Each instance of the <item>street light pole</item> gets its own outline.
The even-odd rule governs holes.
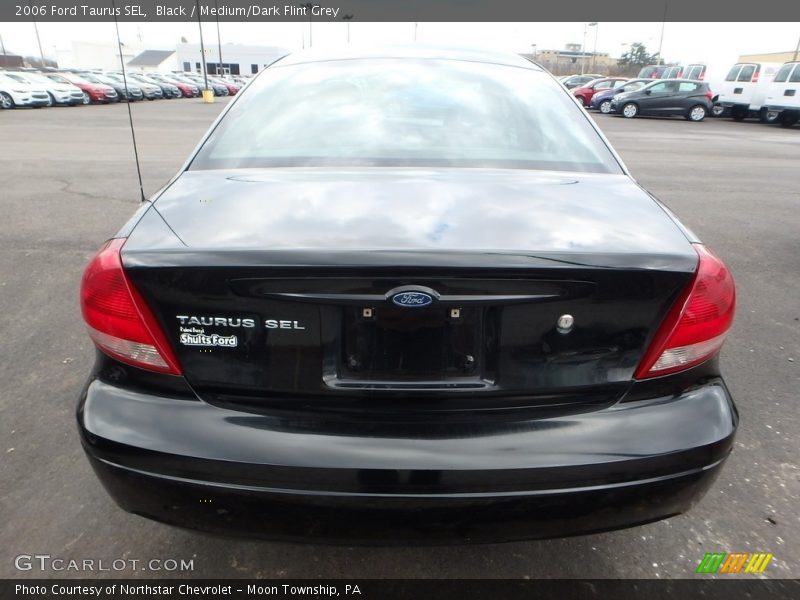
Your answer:
[[[581,75],[585,74],[585,47],[587,31],[587,25],[585,22],[584,25],[583,40],[581,48]]]
[[[595,36],[593,53],[592,58],[592,71],[596,73],[596,63],[597,45],[599,30],[599,22],[595,22],[588,25],[595,27]]]
[[[798,42],[796,48],[794,52],[793,61],[797,61],[798,59],[798,53],[800,53],[800,38],[798,38]]]
[[[343,15],[342,20],[346,21],[347,31],[347,44],[351,43],[350,42],[350,22],[353,18],[354,14],[347,14]]]
[[[218,75],[224,75],[222,54],[221,43],[220,29],[219,20],[219,13],[217,5],[217,0],[214,0],[215,2],[216,25],[218,40],[218,48],[219,60],[217,72]]]
[[[213,103],[213,95],[209,95],[207,68],[205,56],[204,40],[200,15],[199,0],[195,0],[197,13],[200,38],[201,54],[201,62],[204,79],[204,86],[203,99],[205,103]]]

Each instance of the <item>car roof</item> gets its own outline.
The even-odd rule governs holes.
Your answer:
[[[653,84],[657,83],[672,82],[686,82],[702,84],[707,82],[699,80],[694,79],[676,78],[663,78],[659,79],[654,79],[650,82]]]
[[[543,70],[540,66],[514,53],[465,47],[416,44],[412,45],[396,45],[360,47],[348,47],[336,49],[314,50],[303,50],[290,53],[274,62],[275,66],[284,66],[315,62],[378,58],[407,59],[430,59],[451,60],[505,65],[539,71]]]

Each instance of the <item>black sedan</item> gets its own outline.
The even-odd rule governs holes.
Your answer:
[[[713,94],[706,82],[681,79],[662,79],[630,92],[620,93],[611,100],[611,111],[630,119],[639,115],[662,116],[680,115],[691,121],[702,121],[711,112],[713,105]]]
[[[179,173],[102,246],[86,268],[81,284],[81,311],[98,354],[76,411],[83,448],[102,483],[121,508],[156,521],[215,532],[280,538],[373,541],[381,543],[500,540],[557,536],[632,526],[682,513],[708,489],[732,448],[739,416],[720,372],[718,354],[734,317],[735,286],[728,268],[662,204],[637,185],[601,133],[564,87],[539,67],[515,55],[413,47],[355,54],[290,54],[263,71],[232,101]]]

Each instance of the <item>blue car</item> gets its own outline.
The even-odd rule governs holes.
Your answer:
[[[598,110],[602,113],[607,114],[612,112],[611,104],[611,100],[617,93],[634,91],[653,81],[652,79],[635,79],[627,82],[623,85],[618,87],[596,93],[592,98],[590,105],[591,109]]]

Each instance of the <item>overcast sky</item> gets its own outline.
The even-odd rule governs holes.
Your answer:
[[[695,62],[732,64],[740,54],[794,50],[800,37],[800,23],[665,23],[662,52],[665,60],[683,63]],[[420,23],[416,26],[418,42],[469,45],[520,52],[530,52],[532,43],[539,49],[562,49],[567,42],[581,44],[584,39],[584,23]],[[309,23],[226,23],[222,22],[220,27],[223,44],[231,42],[277,46],[296,49],[309,43]],[[619,56],[626,48],[623,44],[642,41],[652,53],[657,51],[662,31],[662,23],[601,23],[596,28],[590,27],[586,36],[586,51],[594,50],[597,32],[597,50]],[[199,42],[198,23],[120,23],[122,42],[141,43],[150,49],[172,49],[182,36],[190,42]],[[110,23],[39,23],[39,30],[45,55],[54,55],[54,48],[68,48],[71,41],[115,41],[114,24]],[[355,44],[390,43],[410,43],[414,41],[415,23],[368,23],[353,20],[350,26],[351,42]],[[22,54],[39,55],[32,23],[0,23],[0,33],[7,50]],[[344,22],[324,23],[312,24],[313,47],[321,48],[346,44],[347,26]],[[208,22],[203,25],[207,43],[216,44],[216,23]]]

